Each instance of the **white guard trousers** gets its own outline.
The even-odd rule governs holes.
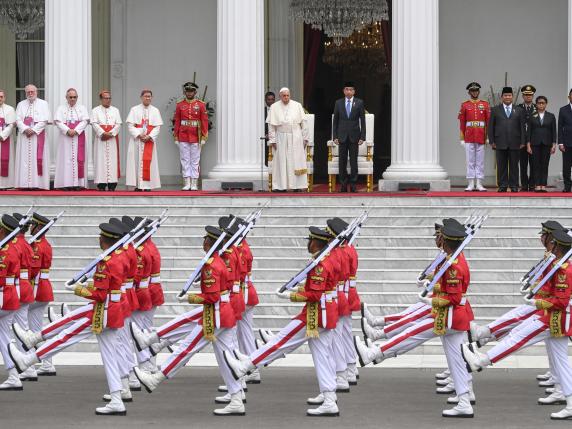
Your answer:
[[[342,324],[342,340],[345,353],[346,364],[348,365],[356,363],[356,354],[355,347],[353,342],[352,321],[351,316],[344,316],[339,319],[338,324]]]
[[[332,335],[331,348],[330,352],[333,359],[336,373],[345,371],[347,367],[346,351],[344,345],[344,330],[343,323],[341,323],[341,319],[339,319],[335,329],[332,330]]]
[[[15,311],[5,310],[0,310],[0,351],[2,355],[5,367],[8,370],[14,368],[14,364],[8,352],[8,346],[12,339],[12,327],[13,319]]]
[[[160,340],[165,340],[172,344],[173,344],[192,332],[202,318],[203,311],[203,307],[200,306],[180,315],[159,327],[156,332]]]
[[[13,322],[18,323],[21,327],[25,329],[29,329],[28,318],[28,316],[30,304],[26,303],[25,304],[21,303],[20,304],[20,308],[14,312],[14,318]]]
[[[503,314],[497,319],[487,325],[492,335],[497,339],[499,339],[525,320],[533,316],[538,310],[534,307],[527,305],[520,305]]]
[[[149,330],[153,327],[152,322],[152,317],[154,316],[148,317],[151,311],[136,311],[132,312],[131,319],[140,329],[145,330]],[[149,350],[147,349],[140,352],[135,348],[135,352],[138,364],[140,364],[149,360],[152,356]],[[125,325],[125,329],[129,335],[129,325]]]
[[[485,144],[471,143],[465,143],[466,157],[467,169],[467,173],[466,177],[469,179],[484,179],[484,171],[485,149]]]
[[[69,325],[80,319],[85,317],[89,314],[93,307],[93,304],[87,304],[76,309],[70,312],[61,318],[44,326],[41,330],[42,337],[46,340],[52,338],[57,335]]]
[[[28,321],[29,329],[33,331],[33,332],[37,332],[41,331],[43,323],[43,319],[45,310],[48,304],[47,302],[35,302],[29,305],[28,312]]]
[[[129,328],[129,325],[131,321],[131,317],[124,319],[124,324],[122,328],[117,329],[117,335],[118,341],[116,353],[118,354],[118,363],[122,379],[123,378],[128,377],[130,373],[137,364],[137,350],[133,342]],[[150,352],[147,350],[145,351],[150,357]]]
[[[385,334],[386,338],[390,339],[401,333],[414,324],[426,318],[430,317],[432,309],[431,306],[425,304],[419,303],[422,305],[416,307],[414,311],[407,313],[402,317],[393,323],[385,326],[382,330]]]
[[[405,316],[414,312],[425,306],[428,306],[425,304],[420,302],[416,302],[408,307],[404,310],[400,312],[392,314],[386,315],[384,317],[386,324],[394,323],[395,322],[401,319]]]
[[[254,307],[248,305],[242,315],[242,320],[237,320],[237,331],[239,350],[244,354],[249,355],[253,353],[256,349],[255,342],[255,338],[253,330],[254,328],[253,319]]]
[[[319,328],[319,338],[306,338],[306,323],[296,319],[294,319],[278,333],[266,344],[255,352],[250,356],[254,365],[258,367],[268,364],[281,357],[295,350],[307,341],[311,352],[318,380],[320,392],[335,392],[336,388],[336,375],[335,366],[331,353],[331,343],[333,340],[333,330]]]
[[[185,178],[191,178],[195,179],[199,178],[200,172],[200,161],[201,147],[200,143],[195,143],[179,142],[179,146],[182,176]]]

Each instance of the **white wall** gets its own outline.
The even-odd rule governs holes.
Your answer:
[[[509,73],[509,84],[516,87],[529,83],[536,86],[538,95],[546,95],[549,100],[548,110],[557,115],[559,108],[567,102],[568,86],[567,70],[568,28],[568,0],[552,0],[548,1],[526,0],[440,0],[440,152],[441,164],[453,179],[465,176],[464,150],[458,144],[459,136],[457,116],[460,103],[468,98],[465,88],[470,81],[479,81],[483,87],[481,95],[484,99],[491,84],[498,90],[503,86],[505,72]],[[558,176],[561,170],[561,157],[558,153],[551,158],[549,176]],[[488,148],[486,158],[486,174],[492,178],[494,174],[493,152]]]
[[[158,155],[161,174],[164,183],[170,179],[180,180],[180,168],[178,150],[167,127],[173,108],[167,113],[166,105],[172,96],[182,96],[181,84],[192,79],[196,70],[200,96],[208,84],[207,99],[216,100],[216,0],[167,0],[160,2],[153,0],[112,0],[111,18],[112,22],[111,55],[113,101],[115,105],[119,106],[125,119],[130,107],[139,103],[139,94],[142,88],[152,88],[154,95],[153,104],[160,110],[166,125],[160,134]],[[212,129],[208,141],[203,150],[201,161],[201,170],[208,171],[216,164],[216,130]]]

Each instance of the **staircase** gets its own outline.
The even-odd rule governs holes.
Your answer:
[[[255,313],[255,326],[277,330],[299,311],[300,304],[284,302],[274,295],[274,291],[300,269],[308,259],[306,247],[307,225],[323,226],[327,218],[338,216],[349,219],[369,208],[369,218],[357,242],[359,254],[358,288],[362,299],[372,306],[372,311],[386,314],[400,311],[416,300],[415,278],[436,254],[433,238],[433,224],[445,217],[454,217],[462,221],[473,212],[489,213],[488,220],[465,253],[471,268],[471,282],[469,298],[479,323],[487,323],[511,308],[522,303],[518,280],[543,254],[539,238],[540,222],[549,218],[558,220],[564,225],[572,225],[572,200],[565,198],[535,198],[501,197],[460,198],[454,197],[429,198],[425,197],[258,197],[213,196],[207,197],[64,197],[0,196],[3,212],[26,211],[32,203],[39,212],[49,217],[65,209],[65,214],[48,234],[55,253],[51,275],[57,303],[66,302],[73,307],[85,302],[64,290],[63,283],[98,254],[98,224],[113,216],[157,216],[165,208],[169,208],[169,218],[154,238],[162,256],[161,280],[166,293],[166,304],[156,313],[156,324],[161,324],[190,306],[176,302],[176,295],[202,256],[202,240],[205,224],[216,225],[218,217],[231,213],[243,216],[267,202],[271,201],[248,240],[255,258],[253,275],[261,302]],[[442,355],[441,341],[435,340],[414,351],[415,355]],[[542,344],[526,349],[521,354],[540,356],[545,353]],[[95,340],[76,346],[74,351],[97,351]],[[354,331],[360,333],[357,313],[354,319]],[[307,353],[307,349],[301,348],[298,353]]]

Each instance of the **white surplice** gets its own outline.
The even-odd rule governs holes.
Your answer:
[[[14,108],[6,104],[0,105],[0,123],[3,123],[0,127],[0,145],[7,145],[9,151],[8,156],[8,176],[2,176],[0,170],[0,189],[8,189],[14,187],[14,161],[15,157],[14,148],[14,138],[13,131],[16,125],[16,114]]]
[[[126,185],[135,187],[141,189],[155,189],[161,187],[158,164],[157,151],[157,139],[160,132],[160,127],[163,123],[159,110],[150,104],[147,108],[142,103],[131,108],[126,121],[130,136],[128,147],[126,166]],[[154,128],[148,133],[152,140],[152,156],[150,166],[150,180],[143,180],[143,157],[145,145],[138,137],[147,133],[145,129],[148,125]]]
[[[94,180],[94,184],[105,183],[117,183],[119,178],[119,173],[120,169],[119,162],[119,153],[117,139],[122,122],[119,110],[111,105],[108,109],[100,105],[93,109],[91,115],[91,124],[95,134],[93,148],[95,173]],[[112,134],[113,138],[104,141],[100,139],[105,132],[102,126],[111,128],[108,132]]]
[[[305,113],[301,103],[291,100],[285,105],[280,99],[270,107],[266,121],[268,125],[269,143],[276,143],[276,148],[273,153],[272,170],[272,189],[278,190],[299,189],[308,189],[307,175],[306,152],[303,140],[308,140],[308,130],[305,118]]]
[[[44,100],[36,98],[32,103],[27,99],[18,103],[16,110],[16,116],[18,131],[18,135],[16,147],[14,188],[39,188],[49,190],[50,184],[50,154],[48,137],[45,129],[51,119],[48,103]],[[38,167],[38,145],[43,132],[44,146],[41,152],[42,159],[41,163],[41,176]],[[25,136],[24,131],[29,128],[33,129],[34,133],[31,137]],[[26,118],[29,118],[30,124],[26,126]]]

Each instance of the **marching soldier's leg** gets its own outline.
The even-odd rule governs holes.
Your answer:
[[[357,379],[355,374],[356,360],[356,354],[355,349],[353,343],[353,336],[352,327],[351,316],[342,317],[338,323],[342,322],[342,341],[348,373],[348,383],[351,385],[357,385]]]
[[[568,420],[572,419],[572,369],[569,362],[568,355],[568,339],[565,335],[564,337],[551,337],[546,339],[545,342],[550,344],[553,365],[553,369],[557,376],[561,386],[563,394],[566,400],[566,407],[559,412],[551,414],[551,419],[558,420]]]
[[[30,305],[28,316],[30,331],[37,333],[42,331],[42,327],[44,313],[48,304],[47,302],[36,302]],[[37,376],[56,376],[56,370],[51,361],[51,359],[44,359],[41,366],[37,371]]]
[[[419,321],[431,316],[431,307],[427,305],[423,305],[412,312],[407,314],[395,322],[391,323],[380,329],[374,329],[362,323],[362,330],[364,331],[364,335],[374,341],[381,339],[391,339]]]
[[[331,355],[330,357],[331,344],[334,339],[334,330],[320,329],[319,337],[315,338],[309,338],[308,342],[314,363],[320,391],[324,398],[324,403],[317,408],[307,410],[307,416],[339,416],[339,410],[336,401],[336,378],[335,365]]]
[[[349,383],[347,379],[347,365],[345,351],[343,346],[342,331],[342,325],[339,319],[336,328],[332,330],[332,335],[333,340],[330,342],[331,346],[331,351],[330,355],[333,360],[336,374],[336,393],[349,393],[350,391]]]
[[[256,351],[253,320],[254,307],[248,306],[242,316],[242,320],[237,320],[237,330],[239,346],[239,349],[243,354],[250,355]],[[259,384],[261,380],[259,371],[255,370],[251,374],[246,376],[245,380],[247,384]]]
[[[494,321],[485,326],[478,326],[475,322],[471,322],[470,331],[471,337],[471,341],[477,341],[480,346],[485,345],[489,340],[498,339],[507,333],[517,325],[535,314],[537,310],[533,307],[526,305],[522,305],[510,310]]]
[[[11,341],[11,328],[14,311],[6,310],[0,310],[0,349],[3,359],[4,365],[9,375],[7,380],[0,384],[0,391],[15,390],[23,390],[23,387],[17,371],[8,351],[8,347]]]
[[[474,416],[473,409],[471,405],[471,399],[470,378],[465,363],[460,352],[461,346],[466,340],[466,336],[465,332],[451,331],[441,337],[448,365],[454,384],[458,400],[458,404],[453,408],[448,410],[444,410],[442,414],[445,417],[469,418]]]
[[[212,412],[216,415],[245,415],[245,409],[243,401],[244,397],[242,390],[242,385],[240,381],[235,380],[227,363],[224,358],[224,351],[231,353],[235,344],[234,333],[229,329],[217,330],[216,336],[216,340],[213,344],[213,348],[219,367],[220,373],[228,390],[229,402],[227,406],[221,409],[216,409]]]
[[[193,191],[198,190],[198,182],[200,171],[200,164],[201,146],[199,142],[195,144],[191,144],[190,153],[190,158],[191,180],[191,190]]]
[[[547,397],[543,397],[538,399],[538,405],[547,405],[566,404],[566,399],[563,393],[561,385],[557,375],[558,371],[554,367],[553,357],[558,351],[554,349],[554,342],[550,341],[548,338],[545,342],[546,351],[549,363],[549,367],[551,374],[551,379],[555,381],[554,389]]]
[[[123,387],[117,356],[116,350],[119,340],[117,329],[104,329],[102,333],[96,336],[99,344],[100,352],[107,380],[110,393],[110,402],[103,407],[96,408],[96,415],[126,415],[126,410],[121,396],[121,392]]]
[[[123,364],[127,366],[128,370],[129,386],[131,390],[137,391],[141,389],[140,384],[132,370],[137,366],[137,362],[135,352],[137,350],[133,344],[132,339],[128,331],[128,328],[131,318],[125,318],[125,323],[123,327],[119,328],[117,333],[118,339],[117,352],[123,359]]]

